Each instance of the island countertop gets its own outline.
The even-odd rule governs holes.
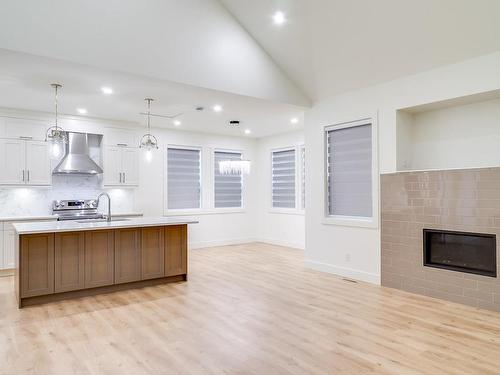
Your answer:
[[[66,232],[83,231],[106,229],[114,229],[136,227],[142,227],[165,226],[173,225],[194,224],[198,223],[197,219],[182,217],[137,217],[139,218],[121,219],[115,219],[110,222],[104,221],[90,221],[86,222],[74,220],[68,221],[35,222],[23,223],[18,223],[12,224],[18,235],[28,234]]]

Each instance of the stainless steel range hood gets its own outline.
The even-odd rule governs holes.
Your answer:
[[[65,174],[94,175],[103,173],[102,168],[89,156],[88,133],[67,132],[67,137],[68,141],[65,146],[65,155],[53,171],[53,174]]]

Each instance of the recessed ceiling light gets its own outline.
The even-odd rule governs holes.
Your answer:
[[[180,126],[181,125],[181,121],[179,120],[174,120],[173,122],[174,126]]]
[[[222,110],[222,106],[217,104],[217,105],[214,106],[213,109],[215,112],[221,112]]]
[[[108,95],[113,94],[113,89],[110,87],[103,86],[105,87],[101,87],[101,89],[102,93]]]
[[[78,113],[83,115],[86,114],[87,114],[87,109],[83,108],[78,108],[76,109]]]
[[[291,118],[290,121],[292,124],[297,124],[299,122],[298,118],[294,117],[295,118]]]
[[[272,17],[275,24],[280,25],[284,24],[286,22],[286,18],[284,13],[281,11],[276,11],[273,15]]]
[[[246,129],[245,128],[244,133],[248,135],[249,134],[251,134],[251,130],[250,129]]]

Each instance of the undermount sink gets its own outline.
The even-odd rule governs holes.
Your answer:
[[[103,218],[101,219],[87,219],[79,221],[76,222],[78,223],[92,223],[107,222],[107,219]],[[131,219],[123,218],[115,218],[117,219],[112,218],[111,221],[111,222],[122,221],[127,221]]]

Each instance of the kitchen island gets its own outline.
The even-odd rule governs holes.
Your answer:
[[[15,269],[15,289],[19,307],[48,302],[164,283],[183,281],[187,281],[187,226],[198,221],[185,218],[157,217],[151,218],[144,218],[86,221],[64,221],[17,223],[13,225],[16,232]]]

